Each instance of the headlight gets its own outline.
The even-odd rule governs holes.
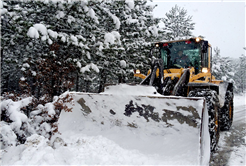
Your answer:
[[[194,40],[197,42],[201,41],[200,40],[200,38],[198,37]]]
[[[207,73],[208,72],[208,68],[202,68],[202,73]]]
[[[137,69],[135,73],[138,74],[140,74],[141,73],[139,69]]]
[[[159,44],[154,45],[157,47],[159,47]]]

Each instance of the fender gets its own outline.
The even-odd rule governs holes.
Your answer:
[[[219,85],[212,83],[192,83],[192,82],[187,85],[189,89],[189,91],[193,90],[194,89],[208,89],[215,90],[217,92],[219,99],[220,107],[223,107],[224,105],[225,99],[225,95],[228,90],[233,92],[233,84],[228,82],[223,81],[223,83],[222,81]]]
[[[227,91],[229,91],[233,92],[233,83],[225,82],[221,82],[219,85],[219,98],[220,106],[223,107],[225,102],[225,96]]]

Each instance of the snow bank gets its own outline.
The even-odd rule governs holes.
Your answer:
[[[64,165],[97,165],[99,162],[101,166],[102,165],[107,164],[114,165],[118,164],[123,165],[129,163],[141,165],[154,163],[155,164],[161,164],[161,161],[156,159],[151,156],[147,156],[135,150],[128,150],[121,147],[113,141],[102,136],[86,136],[82,134],[77,133],[72,135],[69,139],[64,139],[57,137],[52,142],[42,136],[36,135],[36,134],[29,137],[25,144],[17,147],[11,147],[7,149],[8,153],[4,155],[2,162],[3,165]]]
[[[36,134],[34,134],[30,137],[29,137],[24,145],[20,145],[16,147],[10,147],[4,150],[8,152],[9,153],[5,153],[2,159],[2,164],[5,165],[34,165],[38,164],[43,165],[55,164],[54,159],[52,162],[52,157],[53,155],[49,153],[52,152],[52,148],[47,144],[49,140],[45,138]]]

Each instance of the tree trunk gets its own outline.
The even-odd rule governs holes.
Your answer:
[[[0,49],[0,80],[2,77],[2,72],[3,58],[3,49]]]
[[[3,58],[3,49],[0,49],[0,82],[2,82],[2,72]],[[2,88],[0,91],[0,95],[3,91],[3,90]],[[0,86],[0,88],[1,88],[1,87]]]
[[[40,79],[38,79],[37,88],[37,98],[39,99],[41,95],[40,92],[41,92]]]
[[[9,73],[3,80],[5,80],[5,81],[1,90],[1,94],[5,93],[3,92],[8,92],[9,90],[9,84],[8,86],[9,82],[9,75],[10,77]]]
[[[54,74],[55,74],[53,70],[52,69],[51,82],[51,86],[48,88],[52,88],[50,89],[51,93],[51,101],[55,95],[56,97],[57,92],[57,88],[54,88],[55,84],[56,81],[54,77],[55,77]]]
[[[103,92],[104,91],[104,87],[106,82],[106,76],[105,71],[103,68],[100,73],[100,74],[99,78],[100,76],[99,87],[98,93]]]
[[[36,79],[34,76],[32,80],[31,90],[31,94],[34,96],[35,96],[36,86],[37,86]]]
[[[80,91],[79,90],[79,75],[77,71],[76,76],[76,92]]]

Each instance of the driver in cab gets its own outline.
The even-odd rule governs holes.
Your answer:
[[[190,63],[188,56],[187,56],[182,53],[184,52],[180,50],[177,55],[177,56],[174,57],[173,61],[173,65],[174,65],[184,68],[188,68]]]

